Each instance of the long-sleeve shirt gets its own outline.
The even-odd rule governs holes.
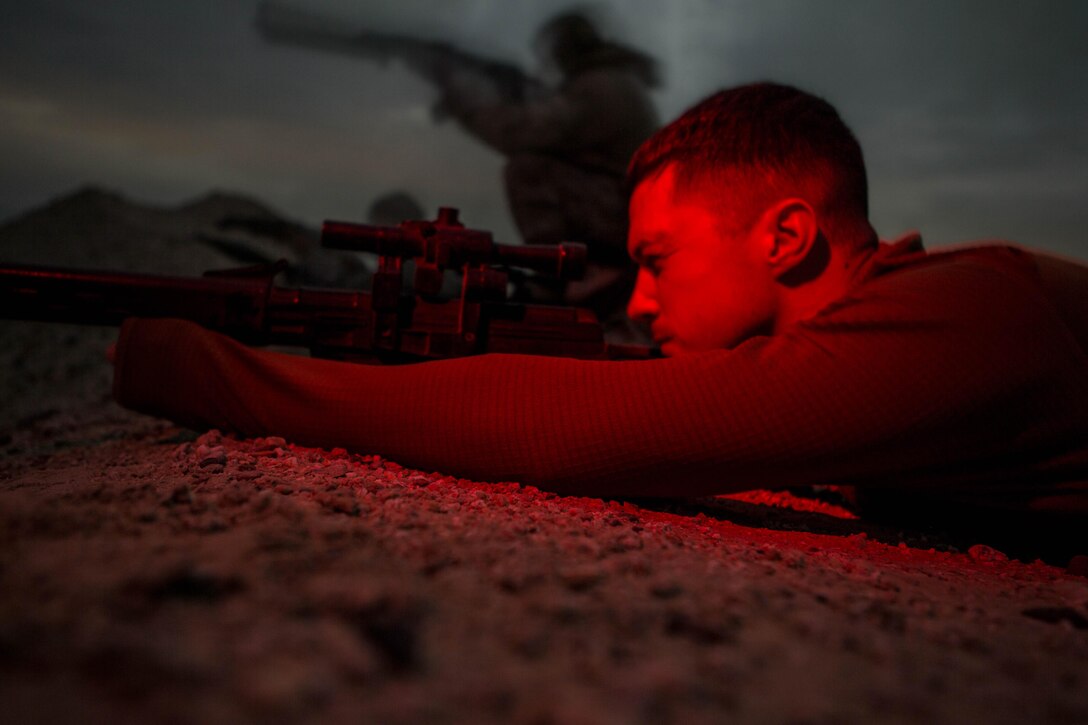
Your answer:
[[[129,320],[122,329],[117,351],[114,393],[121,404],[197,427],[216,426],[249,436],[278,434],[298,443],[376,453],[413,467],[488,481],[516,481],[563,493],[605,496],[701,496],[757,487],[824,484],[921,491],[955,500],[983,501],[999,507],[1088,512],[1088,268],[1008,247],[987,247],[927,255],[916,240],[880,246],[845,295],[818,314],[777,335],[752,338],[735,348],[657,360],[609,362],[526,356],[490,355],[396,367],[365,366],[257,350],[183,321]]]

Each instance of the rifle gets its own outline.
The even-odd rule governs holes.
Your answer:
[[[445,42],[426,40],[406,35],[363,29],[346,29],[343,21],[274,2],[262,2],[257,10],[256,25],[263,37],[271,42],[349,54],[383,63],[396,59],[402,60],[406,65],[443,90],[455,74],[468,74],[487,83],[500,100],[511,102],[522,102],[541,87],[539,83],[514,64],[467,53]]]
[[[379,261],[369,291],[275,286],[275,276],[288,267],[286,261],[207,273],[197,278],[76,270],[44,266],[0,265],[0,318],[117,326],[127,317],[182,318],[250,344],[308,347],[312,356],[356,362],[412,362],[499,352],[595,359],[645,359],[657,354],[649,347],[606,343],[601,325],[591,311],[579,308],[513,303],[506,301],[510,266],[567,279],[577,278],[585,268],[585,245],[508,245],[495,243],[489,232],[465,228],[454,208],[441,208],[433,221],[411,220],[392,228],[326,220],[320,233],[323,247],[375,253]],[[439,296],[445,271],[461,271],[461,290],[456,300]],[[411,286],[404,285],[404,263],[415,262]]]

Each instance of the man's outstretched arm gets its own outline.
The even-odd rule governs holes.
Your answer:
[[[397,367],[364,366],[311,359],[252,349],[185,321],[130,321],[123,328],[117,352],[115,394],[121,404],[198,427],[215,426],[249,435],[280,435],[303,444],[381,454],[406,465],[483,480],[512,480],[564,493],[595,495],[699,496],[753,487],[821,483],[972,485],[1021,479],[1042,466],[1069,459],[1083,447],[1087,401],[1080,349],[1065,343],[1060,322],[1023,282],[1012,286],[989,271],[966,268],[949,281],[928,277],[887,282],[782,336],[754,339],[734,350],[639,362],[591,362],[557,358],[492,355]]]

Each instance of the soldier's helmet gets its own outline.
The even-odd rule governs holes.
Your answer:
[[[659,79],[656,61],[650,56],[638,50],[608,39],[600,30],[600,23],[589,13],[582,10],[568,10],[549,19],[538,31],[535,43],[535,47],[545,64],[553,65],[566,79],[590,69],[607,66],[625,67],[634,72],[649,86],[658,85]]]

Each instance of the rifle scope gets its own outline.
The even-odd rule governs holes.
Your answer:
[[[524,268],[562,280],[580,279],[585,272],[587,254],[585,244],[566,242],[555,245],[508,245],[494,242],[490,233],[466,228],[457,219],[457,209],[441,208],[436,221],[404,221],[398,227],[377,226],[327,220],[322,226],[321,243],[326,248],[374,253],[380,256],[420,260],[444,269],[459,269],[465,265],[488,265]]]

